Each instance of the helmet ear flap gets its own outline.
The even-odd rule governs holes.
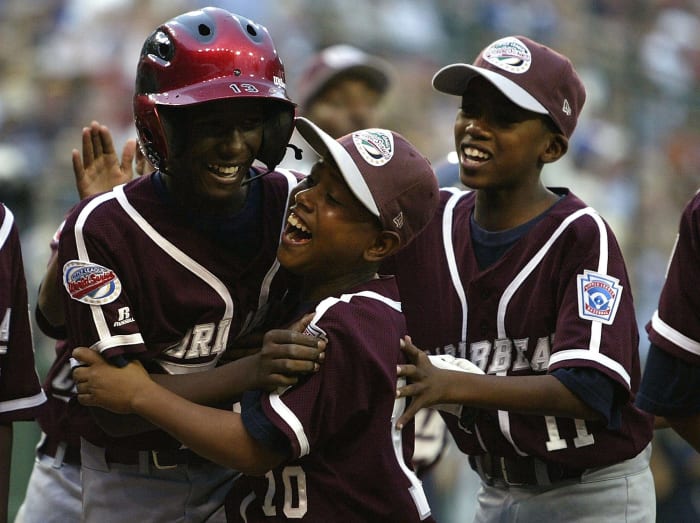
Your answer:
[[[286,146],[289,142],[294,128],[294,120],[295,112],[294,108],[289,108],[285,107],[280,110],[273,111],[264,124],[262,144],[258,153],[257,159],[267,166],[268,170],[272,171],[282,160],[286,153]]]
[[[167,141],[158,110],[158,106],[154,103],[146,96],[141,95],[134,98],[134,103],[135,125],[141,149],[145,156],[152,166],[163,171],[165,170],[164,160],[168,155],[168,146]]]

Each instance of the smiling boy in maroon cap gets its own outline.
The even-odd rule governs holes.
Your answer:
[[[312,522],[344,521],[433,522],[421,483],[410,468],[414,436],[413,424],[400,431],[394,426],[407,400],[396,398],[397,364],[406,361],[398,343],[407,331],[394,278],[377,274],[381,261],[408,245],[431,219],[438,205],[439,191],[436,178],[427,160],[401,135],[384,129],[364,129],[335,140],[311,122],[299,117],[296,128],[321,158],[291,195],[286,228],[278,250],[279,263],[302,278],[301,299],[288,319],[292,321],[309,311],[316,312],[305,332],[327,341],[323,364],[318,372],[300,379],[298,385],[270,392],[248,392],[243,395],[241,414],[195,405],[152,382],[141,366],[134,362],[119,370],[88,349],[75,349],[73,356],[89,365],[73,371],[80,402],[121,413],[134,412],[161,427],[197,453],[247,474],[236,481],[226,502],[228,521],[264,522],[297,519]],[[256,379],[257,354],[228,364],[239,368],[241,393]]]
[[[404,347],[412,362],[398,372],[412,383],[399,388],[399,397],[412,396],[412,401],[398,423],[406,422],[420,408],[452,403],[443,416],[456,443],[482,478],[475,522],[655,521],[655,505],[649,461],[652,420],[632,404],[640,381],[638,333],[627,269],[613,232],[601,216],[566,188],[545,187],[540,177],[542,168],[564,156],[585,99],[585,89],[569,59],[552,49],[522,36],[510,36],[489,44],[471,64],[450,64],[434,74],[434,89],[460,98],[453,130],[461,181],[473,191],[442,190],[440,207],[431,223],[393,262],[411,338]],[[448,354],[469,360],[486,374],[463,373],[434,367],[427,354]]]

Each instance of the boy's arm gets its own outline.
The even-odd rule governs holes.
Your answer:
[[[74,357],[86,365],[75,369],[74,374],[78,391],[78,400],[85,405],[104,408],[120,414],[136,414],[164,430],[195,452],[210,460],[251,475],[262,474],[282,462],[285,457],[270,450],[250,436],[237,413],[198,405],[187,400],[154,382],[139,362],[132,362],[122,368],[115,367],[106,362],[100,355],[88,349],[80,348],[73,352]],[[244,374],[251,371],[249,356],[228,365],[243,367]]]
[[[505,376],[483,375],[442,369],[434,366],[427,355],[411,343],[410,337],[406,337],[401,345],[411,364],[398,365],[398,376],[408,377],[410,384],[397,389],[397,397],[412,396],[412,401],[397,423],[400,428],[412,418],[419,409],[438,404],[460,404],[478,408],[503,410],[525,414],[558,416],[582,419],[602,419],[601,414],[591,408],[574,394],[556,378],[550,375],[534,376]]]
[[[284,387],[296,384],[300,376],[318,371],[324,358],[325,341],[294,331],[277,329],[268,331],[263,338],[263,347],[257,353],[226,364],[208,371],[179,375],[151,374],[151,379],[165,388],[189,401],[204,405],[209,405],[238,399],[244,391],[255,389],[271,391],[279,387]],[[140,433],[156,428],[148,421],[133,415],[127,424],[123,415],[117,415],[102,409],[91,409],[100,427],[112,436],[126,436]],[[90,349],[78,348],[74,354],[83,354]],[[76,381],[83,372],[76,369],[73,376]]]

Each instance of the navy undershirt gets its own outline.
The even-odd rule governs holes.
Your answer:
[[[264,221],[260,219],[262,204],[262,186],[260,180],[254,180],[248,184],[248,191],[243,208],[226,216],[209,216],[205,214],[187,209],[182,210],[193,227],[219,242],[236,248],[246,259],[250,259],[259,252],[262,239],[262,225]],[[153,178],[154,185],[157,193],[164,201],[172,203],[172,199],[162,178],[163,174],[158,171]],[[257,173],[251,169],[247,176],[252,176]]]
[[[700,381],[700,366],[691,364],[672,355],[652,343],[649,349],[641,386],[635,400],[636,405],[641,409],[659,416],[678,417],[689,416],[700,413],[700,396],[697,385]],[[644,391],[648,392],[647,396]]]
[[[621,425],[621,407],[628,396],[627,391],[613,380],[594,368],[558,368],[550,373],[590,407],[598,412],[606,418],[608,428],[617,430]],[[470,220],[470,227],[473,247],[479,268],[483,271],[495,263],[523,236],[545,217],[558,201],[554,205],[541,214],[521,225],[507,230],[494,232],[483,229],[476,222],[472,213]]]

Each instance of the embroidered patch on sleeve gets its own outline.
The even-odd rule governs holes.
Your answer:
[[[585,270],[583,275],[577,275],[578,309],[579,315],[582,319],[589,320],[597,320],[606,324],[612,324],[619,304],[623,288],[619,283],[619,279],[592,271]]]
[[[115,301],[121,293],[121,283],[113,270],[100,265],[72,259],[63,266],[63,282],[67,291],[74,300],[91,305],[103,305]]]

